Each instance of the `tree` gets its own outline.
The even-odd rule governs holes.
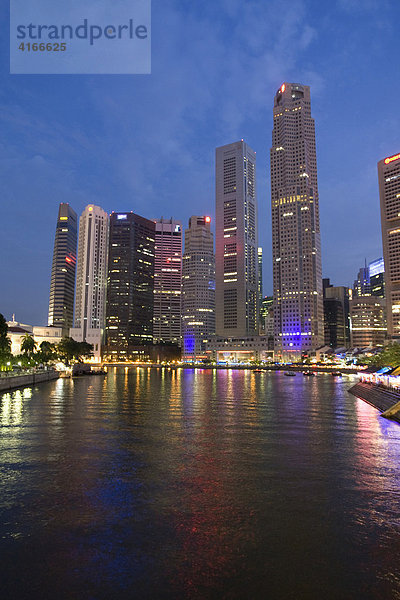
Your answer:
[[[55,345],[51,343],[48,341],[44,340],[40,345],[40,349],[38,353],[38,357],[41,362],[43,363],[47,363],[56,358]]]
[[[93,345],[89,344],[86,342],[76,342],[73,338],[69,337],[64,337],[57,346],[57,352],[61,359],[67,364],[74,359],[79,361],[84,357],[89,357],[92,355]]]
[[[36,348],[36,343],[33,338],[29,333],[27,333],[23,336],[21,344],[21,350],[29,359],[32,358]]]
[[[384,348],[377,354],[369,358],[364,360],[365,363],[380,367],[389,366],[395,367],[400,366],[400,344],[396,343],[392,343]]]
[[[0,367],[5,367],[9,361],[10,363],[11,355],[11,340],[7,337],[8,329],[7,322],[2,314],[0,314]]]

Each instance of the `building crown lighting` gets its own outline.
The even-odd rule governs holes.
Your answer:
[[[384,162],[386,163],[384,164],[388,164],[392,162],[400,159],[400,153],[396,155],[394,155],[390,157],[385,158]]]

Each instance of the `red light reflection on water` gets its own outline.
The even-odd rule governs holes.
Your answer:
[[[232,494],[229,490],[229,483],[226,470],[229,466],[212,457],[213,449],[209,446],[194,456],[191,465],[182,465],[181,470],[182,504],[174,510],[173,518],[175,522],[176,537],[180,545],[176,559],[171,583],[180,593],[185,590],[185,597],[192,598],[208,589],[215,591],[220,587],[225,589],[229,582],[242,567],[245,554],[244,550],[254,539],[254,528],[252,524],[254,512],[246,508],[232,504]]]

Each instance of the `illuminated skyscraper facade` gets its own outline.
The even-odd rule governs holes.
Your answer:
[[[183,358],[190,361],[206,358],[206,344],[215,333],[215,264],[213,235],[210,229],[211,217],[192,216],[189,220],[189,227],[185,232],[185,245],[183,258],[182,279],[182,318]]]
[[[378,173],[380,197],[381,220],[383,251],[385,270],[385,286],[388,338],[400,340],[400,153],[394,155],[381,160],[378,164]]]
[[[262,324],[262,311],[263,289],[263,278],[262,274],[263,268],[263,251],[262,247],[258,247],[258,253],[257,251],[258,261],[258,307],[260,323],[259,322],[260,330],[261,334],[263,329]]]
[[[252,149],[242,140],[216,149],[216,324],[217,334],[222,337],[242,337],[258,333],[259,320],[258,303],[259,284],[258,265],[257,205],[256,194],[256,156]]]
[[[384,262],[384,258],[380,258],[370,263],[369,264],[369,271],[370,289],[371,295],[384,298],[385,296],[384,271],[385,271]]]
[[[77,341],[85,341],[93,345],[93,356],[98,362],[101,358],[101,347],[104,335],[108,246],[108,234],[109,218],[107,212],[95,205],[88,205],[84,210],[79,221],[78,255],[77,262],[76,287],[74,319],[74,326],[70,331],[70,335]]]
[[[383,346],[385,342],[387,330],[385,314],[385,299],[383,298],[370,295],[358,296],[350,300],[351,341],[351,346],[359,348]]]
[[[286,359],[294,359],[323,345],[324,337],[323,302],[317,170],[314,121],[311,116],[310,87],[299,84],[284,83],[275,95],[273,112],[274,122],[270,154],[271,174],[272,237],[274,302],[275,352]]]
[[[106,329],[106,356],[113,360],[131,360],[141,357],[140,347],[153,344],[154,284],[155,222],[131,213],[112,213],[110,217],[109,256],[107,292]]]
[[[350,301],[352,297],[352,290],[343,286],[333,286],[328,279],[323,279],[324,303],[324,322],[325,344],[335,349],[340,348],[346,348],[350,347]]]
[[[358,273],[357,278],[354,282],[353,288],[353,292],[355,297],[359,296],[370,295],[371,290],[370,289],[370,279],[369,268],[368,268],[365,259],[365,263],[364,267],[361,267]]]
[[[69,330],[73,322],[74,296],[76,261],[77,233],[77,216],[74,210],[66,203],[61,203],[59,207],[55,237],[51,277],[48,319],[48,325],[53,326],[62,327],[64,335],[68,335]]]
[[[173,219],[161,219],[155,221],[155,262],[154,285],[154,313],[153,332],[154,342],[171,342],[181,345],[181,299],[182,277],[182,223]]]

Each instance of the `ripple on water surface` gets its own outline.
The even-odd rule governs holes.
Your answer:
[[[328,376],[285,378],[282,373],[255,373],[251,371],[186,369],[137,369],[111,369],[107,377],[64,379],[0,395],[1,513],[2,598],[106,599],[156,598],[383,599],[400,598],[400,584],[395,562],[400,548],[399,521],[400,425],[382,419],[374,409],[346,392],[352,381]]]

